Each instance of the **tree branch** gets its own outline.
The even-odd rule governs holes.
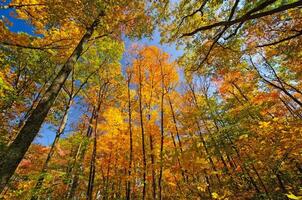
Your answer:
[[[203,63],[207,60],[211,52],[215,45],[222,36],[224,33],[229,27],[230,26],[226,25],[221,32],[217,34],[214,38],[214,40],[205,56],[197,68],[198,69],[200,68]],[[228,18],[228,21],[231,21],[233,17],[240,0],[236,0],[236,3],[235,1],[234,5],[231,10],[230,14]]]
[[[277,8],[259,13],[251,15],[247,13],[241,17],[238,18],[230,21],[222,21],[206,26],[201,27],[196,29],[193,31],[188,33],[184,33],[180,38],[188,36],[192,36],[197,33],[201,31],[208,30],[216,27],[225,26],[231,26],[235,24],[248,21],[254,19],[261,18],[266,16],[271,15],[288,10],[293,8],[298,7],[302,5],[302,1],[300,0],[299,1],[289,4],[281,6]],[[254,10],[260,10],[261,4],[257,9],[255,8]],[[252,11],[251,9],[250,13]],[[272,1],[273,2],[276,0]]]
[[[300,36],[302,35],[302,30],[300,30],[297,34],[290,36],[286,38],[281,39],[281,40],[270,43],[259,45],[256,47],[265,47],[279,44],[280,43],[287,41]]]
[[[29,7],[42,6],[46,6],[46,4],[41,4],[42,3],[38,4],[21,4],[19,5],[13,4],[0,6],[0,9],[13,9],[11,8],[15,9],[19,9],[25,7]]]

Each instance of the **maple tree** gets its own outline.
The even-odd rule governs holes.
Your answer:
[[[275,0],[229,1],[216,0],[140,1],[57,0],[51,1],[37,0],[13,1],[0,3],[0,10],[11,11],[10,16],[4,15],[0,20],[0,168],[0,199],[128,199],[265,199],[302,199],[302,157],[302,70],[301,65],[302,23],[302,2],[298,0],[279,1]],[[142,45],[140,41],[154,35],[153,30],[160,32],[161,41],[166,44],[161,48],[154,45]],[[13,32],[15,20],[25,21],[33,29],[33,33]],[[46,134],[54,134],[49,145],[37,144],[33,139]],[[182,54],[178,57],[167,49],[176,45]]]

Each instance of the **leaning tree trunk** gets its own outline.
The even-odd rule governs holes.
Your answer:
[[[0,192],[2,191],[15,171],[34,139],[38,133],[41,126],[44,121],[58,94],[66,80],[71,72],[73,67],[77,60],[83,52],[83,45],[88,42],[92,35],[95,29],[99,23],[99,18],[105,14],[102,11],[91,26],[87,28],[86,32],[75,49],[62,68],[50,86],[45,93],[45,94],[26,122],[22,128],[14,141],[7,149],[5,156],[0,157]]]
[[[68,117],[68,112],[69,112],[72,101],[72,99],[69,99],[68,104],[65,109],[59,128],[57,132],[54,140],[51,147],[46,159],[44,163],[40,174],[37,182],[34,188],[33,189],[33,193],[31,199],[32,200],[37,200],[38,198],[39,193],[42,187],[44,179],[45,179],[46,173],[47,172],[49,163],[54,153],[55,149],[56,146],[61,136],[64,132],[67,123]]]

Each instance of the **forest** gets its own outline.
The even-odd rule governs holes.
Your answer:
[[[302,0],[0,0],[0,200],[215,200],[302,200]]]

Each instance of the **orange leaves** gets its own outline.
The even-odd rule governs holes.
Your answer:
[[[275,91],[274,91],[270,93],[262,93],[264,92],[260,93],[260,92],[254,97],[252,101],[257,105],[265,103],[269,103],[270,102],[272,103],[276,101],[277,99],[278,101],[279,93]]]
[[[178,75],[176,69],[176,64],[169,61],[169,55],[163,52],[158,48],[154,46],[149,46],[138,50],[137,58],[133,61],[134,75],[134,82],[139,83],[139,70],[141,70],[142,81],[145,82],[147,87],[142,89],[149,90],[155,90],[157,93],[161,85],[161,80],[163,79],[165,87],[166,88],[173,86],[177,83],[178,79]]]
[[[20,168],[27,168],[31,166],[32,164],[33,163],[29,160],[25,159],[23,159],[19,165]]]

